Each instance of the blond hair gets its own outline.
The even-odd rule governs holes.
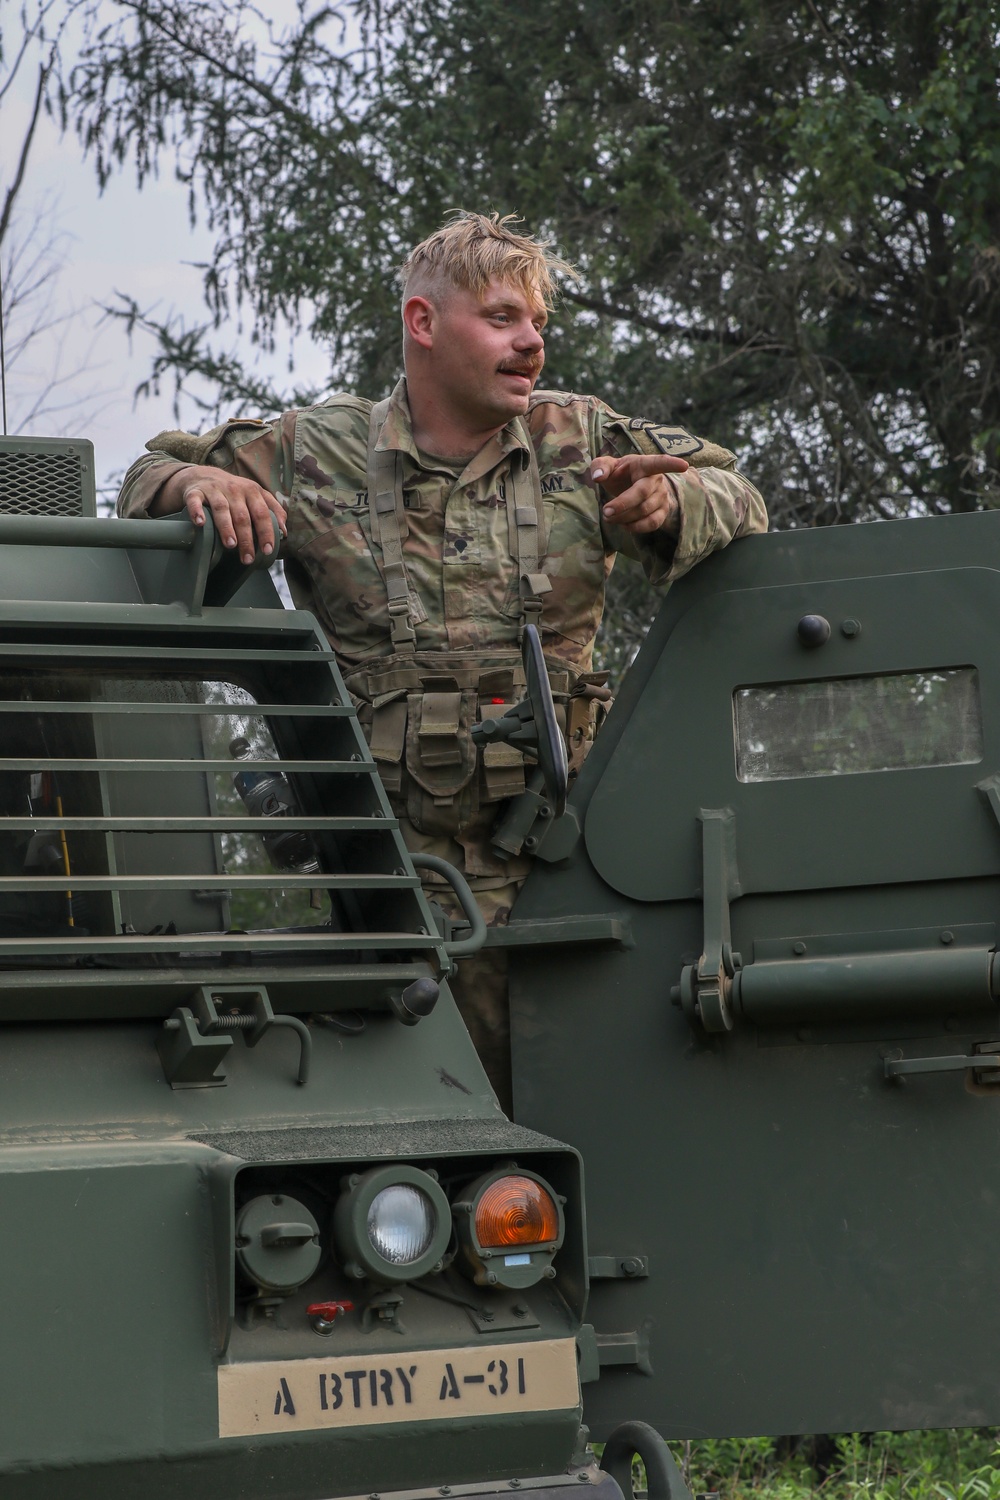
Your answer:
[[[551,243],[529,235],[518,234],[509,226],[523,222],[517,214],[482,214],[458,209],[445,224],[412,250],[398,271],[404,299],[425,288],[429,290],[444,283],[466,290],[481,298],[494,279],[517,287],[527,298],[551,309],[557,291],[552,274],[574,276],[573,266],[551,253]]]

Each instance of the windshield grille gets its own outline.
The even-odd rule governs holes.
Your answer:
[[[290,649],[215,652],[179,647],[17,645],[0,647],[0,990],[14,983],[15,971],[153,969],[275,981],[291,977],[315,983],[349,973],[363,989],[390,965],[434,962],[441,943],[330,653]]]

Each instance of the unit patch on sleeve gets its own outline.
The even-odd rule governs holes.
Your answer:
[[[642,432],[653,446],[659,451],[670,456],[686,458],[704,448],[702,441],[685,430],[639,418],[634,418],[628,421],[628,427],[631,432]]]

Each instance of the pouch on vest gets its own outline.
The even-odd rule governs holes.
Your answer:
[[[405,748],[408,707],[404,689],[376,696],[370,708],[370,730],[368,736],[372,756],[377,763],[380,777],[387,791],[398,794],[401,790],[403,757]]]
[[[519,794],[525,790],[525,765],[523,753],[518,747],[504,742],[484,746],[482,753],[482,778],[483,784],[482,801],[487,802],[499,801]],[[507,703],[496,704],[480,699],[480,720],[503,716],[511,705]]]
[[[578,772],[592,745],[597,731],[610,710],[613,700],[611,689],[607,685],[608,672],[582,673],[571,690],[566,707],[567,718],[566,735],[570,774]]]
[[[484,747],[481,753],[481,800],[485,803],[499,801],[520,794],[525,788],[524,754],[518,747],[502,742]],[[503,716],[525,694],[523,673],[512,668],[493,668],[482,671],[479,680],[479,720]]]
[[[435,684],[427,691],[407,695],[406,766],[411,781],[407,789],[407,814],[418,830],[429,833],[451,833],[465,826],[478,811],[479,799],[475,783],[476,749],[470,736],[477,696],[473,689],[459,690],[454,678],[425,679]],[[448,682],[449,690],[438,690]]]

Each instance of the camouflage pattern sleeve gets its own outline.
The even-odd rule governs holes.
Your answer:
[[[143,518],[149,515],[149,508],[162,485],[184,465],[173,459],[168,453],[154,451],[142,456],[131,465],[127,471],[116,504],[117,515],[126,518]]]
[[[148,516],[149,507],[160,488],[173,473],[190,464],[217,467],[253,480],[272,493],[286,493],[290,489],[295,413],[287,413],[272,423],[249,419],[234,419],[200,436],[180,431],[163,431],[146,444],[148,452],[137,460],[127,471],[117,502],[117,513],[124,517]]]
[[[685,473],[669,475],[678,497],[680,508],[680,531],[677,539],[662,533],[636,535],[602,522],[607,547],[641,562],[651,582],[659,587],[672,583],[712,552],[745,535],[767,530],[767,515],[763,499],[755,487],[737,471],[734,453],[698,438],[676,426],[626,418],[606,409],[596,411],[595,451],[610,452],[620,456],[632,451],[652,454],[663,453],[686,459],[690,467]]]

